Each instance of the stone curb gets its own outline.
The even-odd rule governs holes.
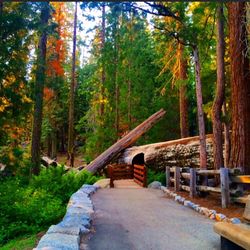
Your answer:
[[[89,233],[93,214],[94,214],[94,209],[93,204],[91,200],[91,195],[96,192],[99,187],[98,185],[90,185],[84,184],[79,190],[72,195],[68,203],[66,213],[61,222],[56,225],[52,225],[48,230],[45,235],[41,238],[36,248],[32,250],[79,250],[80,246],[80,240],[82,235]]]
[[[203,207],[202,207],[198,204],[196,204],[190,201],[179,195],[178,195],[167,188],[163,186],[161,186],[161,190],[176,201],[181,204],[192,209],[197,212],[213,220],[219,221],[223,221],[228,222],[234,224],[239,224],[241,223],[240,219],[236,218],[229,218],[224,215],[225,214],[218,213],[214,210],[211,210],[207,208]]]

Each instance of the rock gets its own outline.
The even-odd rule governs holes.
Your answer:
[[[72,235],[76,235],[76,236],[80,235],[84,233],[88,233],[89,231],[88,229],[84,229],[79,226],[72,226],[66,227],[61,225],[63,224],[57,224],[59,225],[54,225],[50,226],[50,227],[47,232],[47,234],[56,233],[67,234]]]
[[[75,235],[71,235],[59,233],[51,233],[49,234],[45,234],[41,239],[37,247],[37,250],[47,249],[57,249],[55,248],[62,250],[79,250],[79,247],[80,237]]]
[[[240,224],[241,222],[241,220],[237,218],[231,218],[230,221],[232,224]]]
[[[80,229],[84,231],[85,228],[89,228],[90,227],[91,219],[89,216],[78,214],[80,215],[72,214],[67,213],[64,217],[62,221],[57,225],[59,225],[63,227],[71,227],[78,226],[82,228]]]
[[[84,184],[80,189],[82,191],[89,195],[90,195],[97,191],[97,187],[93,185]]]
[[[211,214],[209,217],[209,218],[214,220],[216,217],[216,215],[215,214]]]
[[[110,178],[105,178],[107,179],[102,179],[97,181],[94,185],[95,187],[100,188],[109,188],[110,182]]]
[[[148,188],[155,189],[161,189],[161,185],[162,186],[160,182],[156,181],[154,181],[148,185]]]
[[[209,210],[209,216],[213,214],[215,215],[217,212],[214,210]]]
[[[218,213],[215,215],[215,219],[218,221],[223,221],[226,217],[224,214]]]
[[[176,197],[175,195],[175,201],[179,201],[181,197],[182,196],[177,195]]]
[[[191,201],[187,200],[184,201],[184,206],[190,206],[191,205]]]
[[[162,185],[160,189],[162,190],[162,191],[167,193],[168,192],[169,192],[167,188],[163,186]]]

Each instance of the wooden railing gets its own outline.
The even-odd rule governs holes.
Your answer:
[[[124,164],[113,164],[108,166],[108,170],[110,181],[110,187],[113,188],[114,186],[114,180],[127,179],[133,179],[133,167],[132,165]]]
[[[197,192],[212,192],[221,194],[221,202],[223,209],[229,206],[230,201],[243,203],[246,202],[246,197],[239,196],[243,194],[243,188],[242,184],[250,184],[250,175],[240,175],[239,169],[234,169],[222,168],[219,170],[203,170],[191,168],[170,167],[166,167],[166,186],[169,187],[174,186],[174,191],[179,191],[183,190],[189,192],[191,197],[195,197],[197,194]],[[208,177],[213,177],[214,183],[218,182],[219,186],[217,187],[208,186],[207,184],[204,184],[204,180],[207,180]],[[234,188],[230,187],[233,182]],[[201,181],[203,178],[203,182]]]
[[[147,187],[147,171],[145,166],[144,165],[140,165],[134,164],[134,181],[138,184],[143,187]]]
[[[136,165],[120,164],[113,164],[108,166],[108,172],[110,180],[110,187],[113,188],[114,186],[114,182],[115,180],[126,179],[134,179],[134,181],[138,184],[143,187],[147,187],[147,173],[146,168],[144,165],[140,165],[134,164]]]

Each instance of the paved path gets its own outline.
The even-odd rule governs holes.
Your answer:
[[[100,189],[93,197],[96,214],[93,223],[94,228],[96,231],[92,236],[88,243],[90,250],[197,250],[201,250],[220,249],[219,244],[219,237],[213,232],[212,228],[213,222],[205,217],[165,197],[163,192],[159,190],[145,189]]]
[[[123,179],[121,180],[115,180],[114,183],[114,188],[125,188],[127,189],[134,188],[132,189],[137,188],[142,189],[142,187],[137,184],[133,179]]]

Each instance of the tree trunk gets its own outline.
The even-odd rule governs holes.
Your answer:
[[[230,134],[229,129],[230,131],[230,126],[228,122],[226,121],[224,121],[224,143],[225,147],[224,162],[224,166],[228,167],[230,156]],[[226,116],[227,112],[226,103],[225,100],[222,108],[223,115]]]
[[[236,168],[241,168],[245,174],[250,174],[250,102],[250,83],[249,60],[247,56],[247,42],[246,19],[246,15],[245,2],[234,2],[228,3],[229,23],[229,41],[230,51],[231,73],[231,84],[232,118],[232,133],[230,161],[229,163],[230,167]]]
[[[69,119],[68,138],[68,156],[70,163],[70,167],[73,167],[74,165],[74,113],[75,85],[76,76],[75,72],[76,58],[76,39],[77,19],[77,3],[76,1],[75,5],[74,24],[73,39],[73,43],[72,62],[72,70],[71,74],[72,80],[71,78],[70,95],[69,105],[70,103],[69,110]]]
[[[35,99],[33,119],[32,143],[31,147],[31,151],[32,171],[35,175],[39,174],[40,170],[40,164],[41,158],[40,160],[41,134],[42,118],[43,96],[43,92],[45,80],[46,53],[47,35],[46,28],[48,24],[48,21],[50,17],[50,8],[48,2],[44,2],[42,6],[40,19],[41,25],[43,29],[39,42],[37,59],[36,80],[34,92]]]
[[[105,38],[105,28],[106,30],[105,23],[105,15],[106,17],[105,8],[105,2],[103,2],[102,5],[102,26],[101,39],[101,43],[102,63],[101,80],[101,96],[100,113],[101,117],[103,116],[104,112],[104,96],[105,88],[104,86],[106,77],[105,72],[105,67],[103,58],[104,56]]]
[[[207,167],[207,162],[206,143],[205,127],[204,118],[204,114],[202,104],[203,106],[202,91],[201,77],[200,68],[200,63],[199,58],[198,47],[197,46],[193,46],[193,50],[195,67],[196,90],[197,105],[198,115],[198,125],[199,129],[200,145],[200,165],[201,169],[206,169]]]
[[[223,3],[219,3],[217,7],[217,81],[215,97],[212,110],[213,130],[213,139],[214,145],[213,149],[214,153],[214,168],[217,169],[224,167],[223,156],[223,144],[222,131],[223,127],[222,126],[221,115],[222,107],[224,99],[225,85],[225,72],[224,57],[225,53],[224,30],[224,26]]]
[[[189,132],[188,113],[188,107],[187,88],[186,84],[187,78],[187,61],[184,57],[184,47],[183,45],[179,43],[178,46],[179,51],[180,49],[180,60],[179,75],[179,79],[183,81],[182,82],[179,91],[179,95],[180,115],[180,124],[181,138],[184,138],[189,136]]]
[[[194,137],[189,137],[171,141],[161,142],[139,146],[130,147],[126,149],[119,155],[118,162],[121,163],[131,164],[138,156],[143,154],[144,162],[153,169],[157,171],[165,171],[166,166],[173,167],[178,166],[185,167],[200,168],[199,151],[199,136]],[[212,135],[206,135],[207,145],[208,151],[207,164],[209,169],[212,169],[213,165],[213,156],[212,154],[213,150]]]
[[[120,118],[119,106],[120,92],[118,80],[118,68],[119,54],[119,50],[118,41],[119,43],[118,34],[119,31],[118,30],[116,26],[116,32],[115,37],[116,35],[115,42],[115,77],[114,75],[115,79],[115,125],[117,137],[119,134],[119,126]],[[117,18],[117,24],[116,24],[118,27],[118,20]]]
[[[135,143],[141,136],[143,134],[146,132],[157,122],[165,115],[165,112],[162,108],[161,110],[157,112],[151,116],[146,120],[135,128],[121,139],[110,147],[100,155],[88,165],[85,169],[93,173],[94,173],[99,169],[103,168],[123,150],[128,147]]]

